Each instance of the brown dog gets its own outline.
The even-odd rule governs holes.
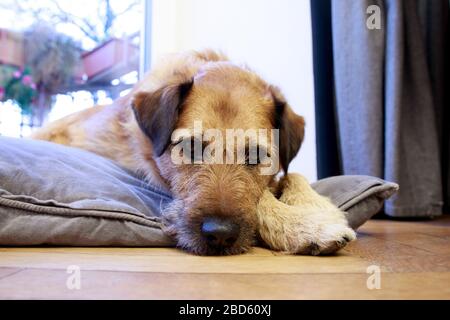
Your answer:
[[[180,164],[173,161],[174,149],[180,141],[173,139],[174,130],[182,128],[190,130],[184,132],[193,132],[195,120],[201,122],[203,136],[209,128],[223,132],[228,129],[246,130],[251,129],[278,129],[280,144],[275,146],[274,140],[267,140],[265,145],[256,145],[258,149],[274,150],[278,153],[274,159],[278,159],[282,169],[287,172],[290,161],[295,157],[302,143],[304,132],[304,119],[293,112],[280,92],[247,68],[230,63],[223,55],[208,50],[201,52],[192,52],[171,56],[157,66],[126,96],[118,99],[112,105],[95,107],[52,123],[34,134],[33,138],[47,140],[88,150],[112,159],[134,171],[143,173],[149,182],[171,192],[176,200],[164,213],[166,231],[177,239],[179,246],[197,254],[233,254],[243,252],[253,244],[258,231],[257,205],[264,191],[273,184],[276,173],[262,175],[258,169],[262,165],[258,160],[254,163],[238,163]],[[199,137],[188,133],[182,140],[192,142]],[[215,149],[215,154],[229,155],[229,150]],[[246,155],[250,153],[248,139],[243,149]],[[202,151],[208,145],[201,141]],[[339,223],[346,224],[339,215]],[[335,235],[337,242],[343,235]]]

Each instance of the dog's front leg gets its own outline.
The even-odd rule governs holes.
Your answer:
[[[280,180],[280,186],[284,192],[278,201],[270,191],[266,190],[259,203],[257,212],[259,225],[259,234],[261,238],[270,248],[290,253],[319,255],[333,253],[355,239],[355,233],[348,225],[344,214],[326,198],[316,193],[311,187],[306,179],[299,175],[291,174]]]

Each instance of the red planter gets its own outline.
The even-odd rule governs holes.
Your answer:
[[[23,43],[23,39],[20,34],[21,33],[17,33],[4,29],[0,29],[0,64],[5,64],[19,67],[23,67],[24,63]]]
[[[109,74],[108,78],[114,79],[115,76],[118,77],[124,74],[124,70],[135,67],[139,59],[139,47],[130,43],[125,39],[121,39],[113,38],[91,51],[82,55],[82,69],[77,72],[82,72],[81,76],[84,74],[88,81],[94,78],[106,76],[105,72]]]

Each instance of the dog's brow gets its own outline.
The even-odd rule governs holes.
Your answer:
[[[195,140],[202,141],[202,137],[200,134],[199,136],[193,135],[181,135],[176,138],[178,139],[173,140],[171,143],[171,145],[176,145],[181,142],[184,141],[188,140],[195,141]]]
[[[189,135],[185,136],[182,136],[178,137],[178,139],[174,141],[172,141],[171,145],[173,146],[178,144],[182,142],[183,141],[188,141],[200,143],[202,145],[202,149],[206,148],[206,146],[211,142],[207,141],[203,141],[201,137],[193,135]]]

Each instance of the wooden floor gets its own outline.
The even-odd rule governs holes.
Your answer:
[[[286,256],[257,247],[245,255],[226,257],[197,257],[175,249],[151,248],[0,248],[0,299],[42,298],[59,299],[263,299],[319,299],[323,298],[342,299],[450,299],[450,217],[433,221],[405,222],[378,220],[371,221],[359,229],[359,238],[337,255],[328,257]],[[380,268],[381,288],[369,290],[367,286],[368,277],[372,275],[367,273],[367,268],[373,264]],[[79,266],[81,289],[68,289],[66,282],[71,275],[67,273],[67,268],[72,265]]]

